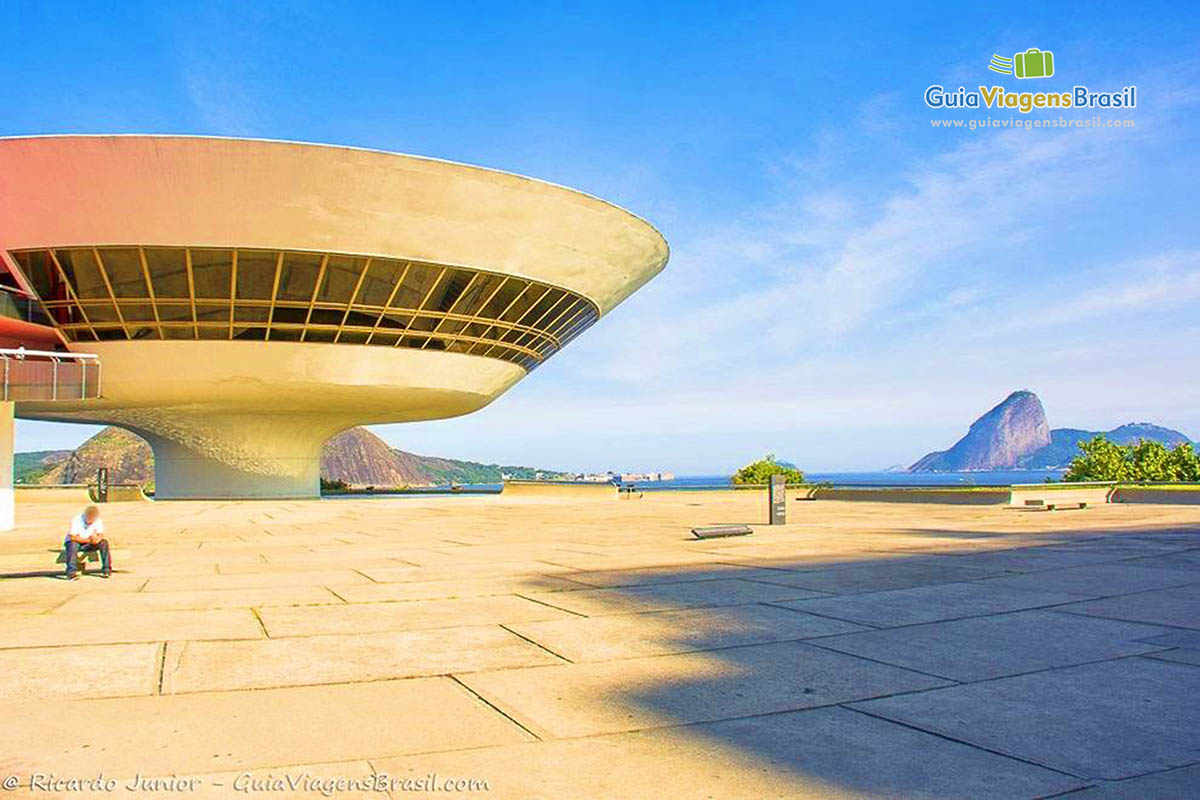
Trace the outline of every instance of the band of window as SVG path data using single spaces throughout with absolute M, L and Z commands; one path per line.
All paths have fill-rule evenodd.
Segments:
M 74 247 L 15 251 L 10 253 L 34 286 L 53 324 L 72 341 L 139 339 L 207 339 L 305 341 L 442 350 L 502 359 L 532 370 L 598 319 L 597 306 L 582 296 L 554 286 L 514 276 L 426 262 L 326 253 L 238 249 L 145 247 Z

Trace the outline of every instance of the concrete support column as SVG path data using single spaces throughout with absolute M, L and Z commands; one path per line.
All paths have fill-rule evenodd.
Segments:
M 124 424 L 146 439 L 155 454 L 155 499 L 188 499 L 316 498 L 320 492 L 320 453 L 324 442 L 342 427 L 340 423 L 308 415 L 275 414 L 179 415 L 171 421 L 177 424 L 136 425 Z
M 15 525 L 15 510 L 13 480 L 14 464 L 14 402 L 0 402 L 0 530 L 12 530 Z
M 319 496 L 319 464 L 320 444 L 288 448 L 291 452 L 257 456 L 252 463 L 223 460 L 173 441 L 147 435 L 155 456 L 155 499 L 311 498 Z

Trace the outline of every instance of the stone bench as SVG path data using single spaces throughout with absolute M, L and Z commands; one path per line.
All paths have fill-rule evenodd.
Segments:
M 692 534 L 698 539 L 719 538 L 748 535 L 752 534 L 752 530 L 749 526 L 743 525 L 718 525 L 720 526 L 696 527 L 691 530 Z
M 1115 486 L 1110 484 L 1071 486 L 1058 488 L 1062 484 L 1012 486 L 1009 506 L 1023 509 L 1052 511 L 1068 508 L 1085 509 L 1090 505 L 1100 505 L 1110 502 Z

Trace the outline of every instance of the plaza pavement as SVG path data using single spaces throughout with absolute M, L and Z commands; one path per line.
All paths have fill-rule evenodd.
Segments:
M 70 792 L 69 779 L 115 779 L 120 796 L 221 797 L 363 796 L 419 797 L 421 781 L 486 780 L 488 791 L 436 792 L 436 796 L 504 798 L 1094 798 L 1200 797 L 1200 507 L 1113 505 L 1079 511 L 1035 512 L 988 507 L 793 500 L 787 527 L 756 526 L 753 537 L 697 541 L 687 534 L 692 525 L 761 522 L 767 502 L 758 492 L 647 494 L 642 500 L 466 497 L 219 503 L 120 503 L 103 509 L 119 567 L 112 580 L 58 581 L 55 554 L 73 504 L 21 504 L 18 529 L 0 537 L 0 770 L 22 784 L 11 796 L 113 796 L 113 791 Z M 188 776 L 185 789 L 129 793 L 126 781 L 136 776 Z M 347 782 L 372 774 L 409 782 L 384 785 Z M 34 772 L 50 791 L 29 790 Z

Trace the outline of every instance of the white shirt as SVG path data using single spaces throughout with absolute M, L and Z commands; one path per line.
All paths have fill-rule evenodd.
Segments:
M 73 537 L 86 539 L 97 533 L 104 534 L 104 528 L 102 520 L 99 516 L 95 521 L 89 524 L 85 521 L 84 513 L 81 513 L 72 518 L 68 535 L 65 540 L 68 540 Z

